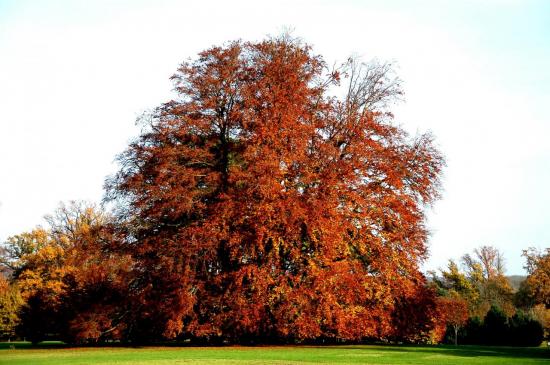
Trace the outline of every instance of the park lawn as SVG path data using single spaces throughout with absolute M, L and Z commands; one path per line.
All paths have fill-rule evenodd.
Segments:
M 18 365 L 23 364 L 41 365 L 52 364 L 107 364 L 126 365 L 211 364 L 221 365 L 226 364 L 236 365 L 243 364 L 312 364 L 316 363 L 337 364 L 408 364 L 412 365 L 441 364 L 455 365 L 470 364 L 504 364 L 508 365 L 519 364 L 550 364 L 550 349 L 540 348 L 485 347 L 475 346 L 375 346 L 368 345 L 346 346 L 291 346 L 269 347 L 148 347 L 135 348 L 125 347 L 95 347 L 67 348 L 60 346 L 44 346 L 32 349 L 28 344 L 17 343 L 13 345 L 0 343 L 0 364 Z

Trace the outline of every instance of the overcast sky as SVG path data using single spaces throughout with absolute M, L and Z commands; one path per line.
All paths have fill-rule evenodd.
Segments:
M 493 245 L 504 251 L 509 274 L 523 274 L 521 250 L 530 246 L 550 247 L 550 1 L 441 1 L 272 1 L 264 5 L 259 1 L 48 1 L 0 0 L 0 240 L 43 223 L 42 216 L 53 211 L 60 201 L 77 200 L 101 201 L 105 177 L 118 169 L 113 158 L 124 149 L 130 138 L 140 132 L 133 122 L 140 113 L 172 97 L 169 78 L 181 62 L 207 47 L 235 39 L 256 40 L 290 27 L 329 62 L 344 61 L 351 54 L 397 61 L 406 92 L 406 102 L 395 108 L 396 121 L 412 133 L 431 130 L 447 159 L 442 200 L 429 211 L 430 257 L 423 268 L 432 269 L 444 266 L 449 258 L 457 258 L 481 245 Z

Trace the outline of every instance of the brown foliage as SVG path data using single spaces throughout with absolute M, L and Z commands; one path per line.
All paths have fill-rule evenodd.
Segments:
M 438 298 L 438 308 L 442 322 L 449 326 L 453 327 L 454 333 L 454 340 L 456 346 L 458 343 L 458 330 L 465 325 L 468 319 L 469 315 L 468 304 L 465 300 L 458 296 L 453 297 L 442 297 Z
M 398 341 L 404 341 L 412 343 L 437 343 L 441 341 L 445 333 L 445 325 L 442 329 L 442 315 L 439 309 L 439 303 L 434 290 L 424 285 L 418 285 L 416 290 L 405 297 L 397 298 L 392 316 L 392 324 L 391 329 L 393 332 L 389 339 L 394 339 Z
M 120 156 L 122 170 L 107 183 L 109 198 L 119 200 L 119 216 L 125 220 L 125 241 L 121 248 L 133 257 L 136 275 L 132 295 L 140 310 L 133 330 L 136 337 L 156 332 L 172 339 L 179 334 L 232 340 L 278 338 L 292 339 L 327 338 L 358 339 L 368 337 L 383 338 L 394 334 L 391 317 L 400 298 L 412 297 L 425 282 L 417 265 L 427 255 L 423 207 L 438 197 L 439 176 L 444 161 L 427 134 L 412 139 L 394 123 L 385 108 L 402 93 L 388 65 L 348 63 L 328 73 L 321 57 L 313 55 L 310 48 L 286 37 L 255 43 L 235 42 L 201 52 L 197 61 L 182 64 L 174 78 L 179 98 L 160 106 L 146 122 L 143 134 Z M 345 98 L 330 97 L 329 92 L 341 79 L 349 82 Z
M 463 273 L 454 261 L 450 260 L 447 270 L 440 270 L 441 278 L 434 277 L 433 281 L 439 288 L 441 296 L 460 296 L 468 303 L 471 316 L 483 318 L 492 305 L 503 310 L 508 316 L 512 316 L 515 312 L 513 301 L 513 290 L 508 279 L 505 277 L 504 258 L 502 254 L 497 248 L 490 246 L 482 246 L 474 250 L 474 255 L 467 254 L 462 257 L 462 265 L 464 269 Z
M 131 262 L 128 256 L 119 255 L 109 250 L 116 238 L 112 235 L 111 218 L 95 206 L 83 203 L 72 202 L 68 205 L 61 205 L 52 216 L 47 217 L 49 225 L 48 229 L 40 228 L 12 237 L 8 240 L 10 251 L 20 254 L 10 256 L 10 262 L 14 268 L 14 280 L 19 287 L 25 301 L 21 311 L 21 335 L 37 342 L 44 339 L 46 335 L 54 335 L 69 342 L 81 342 L 109 338 L 121 338 L 123 326 L 122 318 L 125 314 L 124 299 L 127 292 L 127 283 Z
M 479 267 L 482 271 L 482 273 L 485 280 L 490 280 L 494 278 L 504 276 L 505 271 L 503 254 L 496 247 L 490 246 L 481 246 L 478 248 L 474 249 L 474 258 L 468 254 L 463 256 L 463 261 L 469 272 L 477 271 Z
M 20 293 L 19 288 L 14 284 L 9 282 L 0 274 L 0 339 L 9 339 L 14 337 L 16 327 L 19 322 L 18 312 L 23 302 Z
M 522 284 L 520 291 L 524 292 L 531 300 L 535 304 L 541 304 L 545 305 L 547 309 L 550 309 L 550 248 L 547 248 L 545 252 L 540 252 L 532 248 L 528 250 L 524 250 L 523 255 L 526 259 L 526 268 L 529 274 L 526 280 Z

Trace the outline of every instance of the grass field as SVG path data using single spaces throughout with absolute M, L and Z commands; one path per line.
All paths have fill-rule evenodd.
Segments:
M 140 348 L 118 347 L 99 347 L 67 348 L 52 345 L 33 348 L 24 343 L 8 344 L 3 342 L 0 346 L 0 364 L 18 365 L 23 364 L 39 365 L 44 364 L 81 364 L 152 365 L 185 364 L 189 365 L 200 364 L 230 364 L 234 365 L 245 364 L 311 364 L 315 363 L 336 364 L 446 364 L 450 365 L 475 364 L 504 364 L 508 365 L 541 364 L 550 364 L 550 350 L 543 348 L 517 348 L 466 346 L 455 347 L 451 346 L 343 346 L 312 347 L 304 346 L 272 347 L 211 347 L 207 348 L 187 347 L 146 347 Z

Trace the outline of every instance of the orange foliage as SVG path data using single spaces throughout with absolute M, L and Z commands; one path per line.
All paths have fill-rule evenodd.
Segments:
M 532 248 L 528 250 L 524 250 L 523 255 L 527 260 L 526 268 L 529 274 L 526 280 L 522 285 L 528 296 L 530 296 L 534 303 L 545 305 L 547 309 L 550 309 L 550 248 L 548 248 L 543 252 L 539 252 Z
M 109 198 L 120 201 L 119 212 L 126 228 L 122 249 L 133 257 L 137 278 L 131 294 L 141 310 L 135 314 L 134 337 L 161 334 L 170 339 L 178 335 L 235 340 L 338 338 L 355 340 L 368 337 L 387 338 L 399 333 L 391 319 L 401 298 L 413 298 L 425 284 L 417 265 L 425 257 L 427 233 L 423 208 L 438 197 L 438 184 L 443 161 L 428 134 L 412 139 L 394 123 L 385 108 L 402 93 L 387 65 L 347 63 L 339 70 L 326 73 L 325 62 L 308 47 L 292 39 L 283 38 L 254 43 L 233 42 L 225 47 L 215 47 L 201 53 L 195 62 L 182 64 L 174 78 L 179 98 L 162 105 L 148 119 L 144 133 L 120 156 L 122 170 L 107 182 Z M 349 82 L 345 98 L 330 97 L 329 91 L 341 80 Z
M 454 331 L 455 346 L 457 344 L 458 330 L 465 325 L 469 317 L 468 303 L 463 299 L 457 296 L 455 297 L 442 297 L 438 298 L 438 309 L 442 320 L 441 323 L 452 327 Z M 444 335 L 445 331 L 438 331 L 440 334 Z
M 9 261 L 14 269 L 14 277 L 25 301 L 21 311 L 22 327 L 21 335 L 37 342 L 44 339 L 48 333 L 69 342 L 79 342 L 109 338 L 120 338 L 123 326 L 120 320 L 125 314 L 122 300 L 127 292 L 127 274 L 130 270 L 130 258 L 108 251 L 114 240 L 110 226 L 110 218 L 100 210 L 90 205 L 72 202 L 69 206 L 61 205 L 54 215 L 48 218 L 50 229 L 38 228 L 28 233 L 24 233 L 10 238 L 12 257 L 18 259 Z

